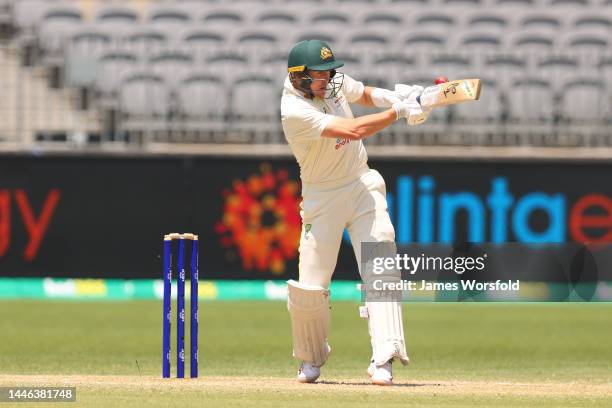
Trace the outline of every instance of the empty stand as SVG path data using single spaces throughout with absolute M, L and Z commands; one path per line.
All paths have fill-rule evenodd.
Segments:
M 406 136 L 399 125 L 389 129 L 377 143 L 432 142 L 493 143 L 491 133 L 525 135 L 561 132 L 563 126 L 578 134 L 581 128 L 600 134 L 609 125 L 612 75 L 612 0 L 237 0 L 125 1 L 13 0 L 6 2 L 15 30 L 14 42 L 21 51 L 22 64 L 46 72 L 51 85 L 79 92 L 88 90 L 93 96 L 92 110 L 116 110 L 121 119 L 119 131 L 163 138 L 163 130 L 179 135 L 186 131 L 192 141 L 238 141 L 281 142 L 278 115 L 280 94 L 286 74 L 288 51 L 295 42 L 316 37 L 329 43 L 338 59 L 345 60 L 344 72 L 369 85 L 391 88 L 400 81 L 428 86 L 436 76 L 484 78 L 482 101 L 434 111 L 427 126 Z M 367 108 L 355 107 L 356 115 L 373 112 Z M 442 134 L 455 131 L 461 133 L 459 140 Z

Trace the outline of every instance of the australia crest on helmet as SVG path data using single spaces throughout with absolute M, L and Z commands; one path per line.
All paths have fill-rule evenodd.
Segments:
M 325 60 L 330 58 L 333 57 L 332 51 L 327 47 L 322 47 L 320 53 L 321 59 Z

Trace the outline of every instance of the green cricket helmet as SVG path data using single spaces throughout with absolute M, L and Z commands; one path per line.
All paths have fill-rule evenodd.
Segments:
M 288 61 L 288 69 L 289 75 L 292 85 L 310 99 L 314 97 L 311 87 L 313 79 L 309 74 L 309 71 L 330 71 L 330 77 L 327 89 L 327 98 L 331 98 L 336 96 L 342 86 L 344 75 L 336 72 L 336 69 L 343 66 L 344 62 L 335 59 L 333 52 L 327 43 L 320 40 L 312 39 L 302 41 L 293 46 L 289 54 Z

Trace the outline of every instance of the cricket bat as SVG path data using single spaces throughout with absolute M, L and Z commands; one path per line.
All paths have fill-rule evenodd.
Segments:
M 417 100 L 423 107 L 439 107 L 469 101 L 478 100 L 480 95 L 481 83 L 481 79 L 460 79 L 425 88 Z

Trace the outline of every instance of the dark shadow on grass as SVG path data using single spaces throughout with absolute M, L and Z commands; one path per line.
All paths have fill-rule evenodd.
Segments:
M 361 386 L 374 386 L 384 388 L 376 385 L 366 381 L 362 382 L 351 382 L 328 380 L 323 380 L 321 381 L 317 381 L 314 385 L 318 384 L 335 385 Z M 439 387 L 444 386 L 449 384 L 429 383 L 395 383 L 390 387 L 421 387 L 428 386 Z

